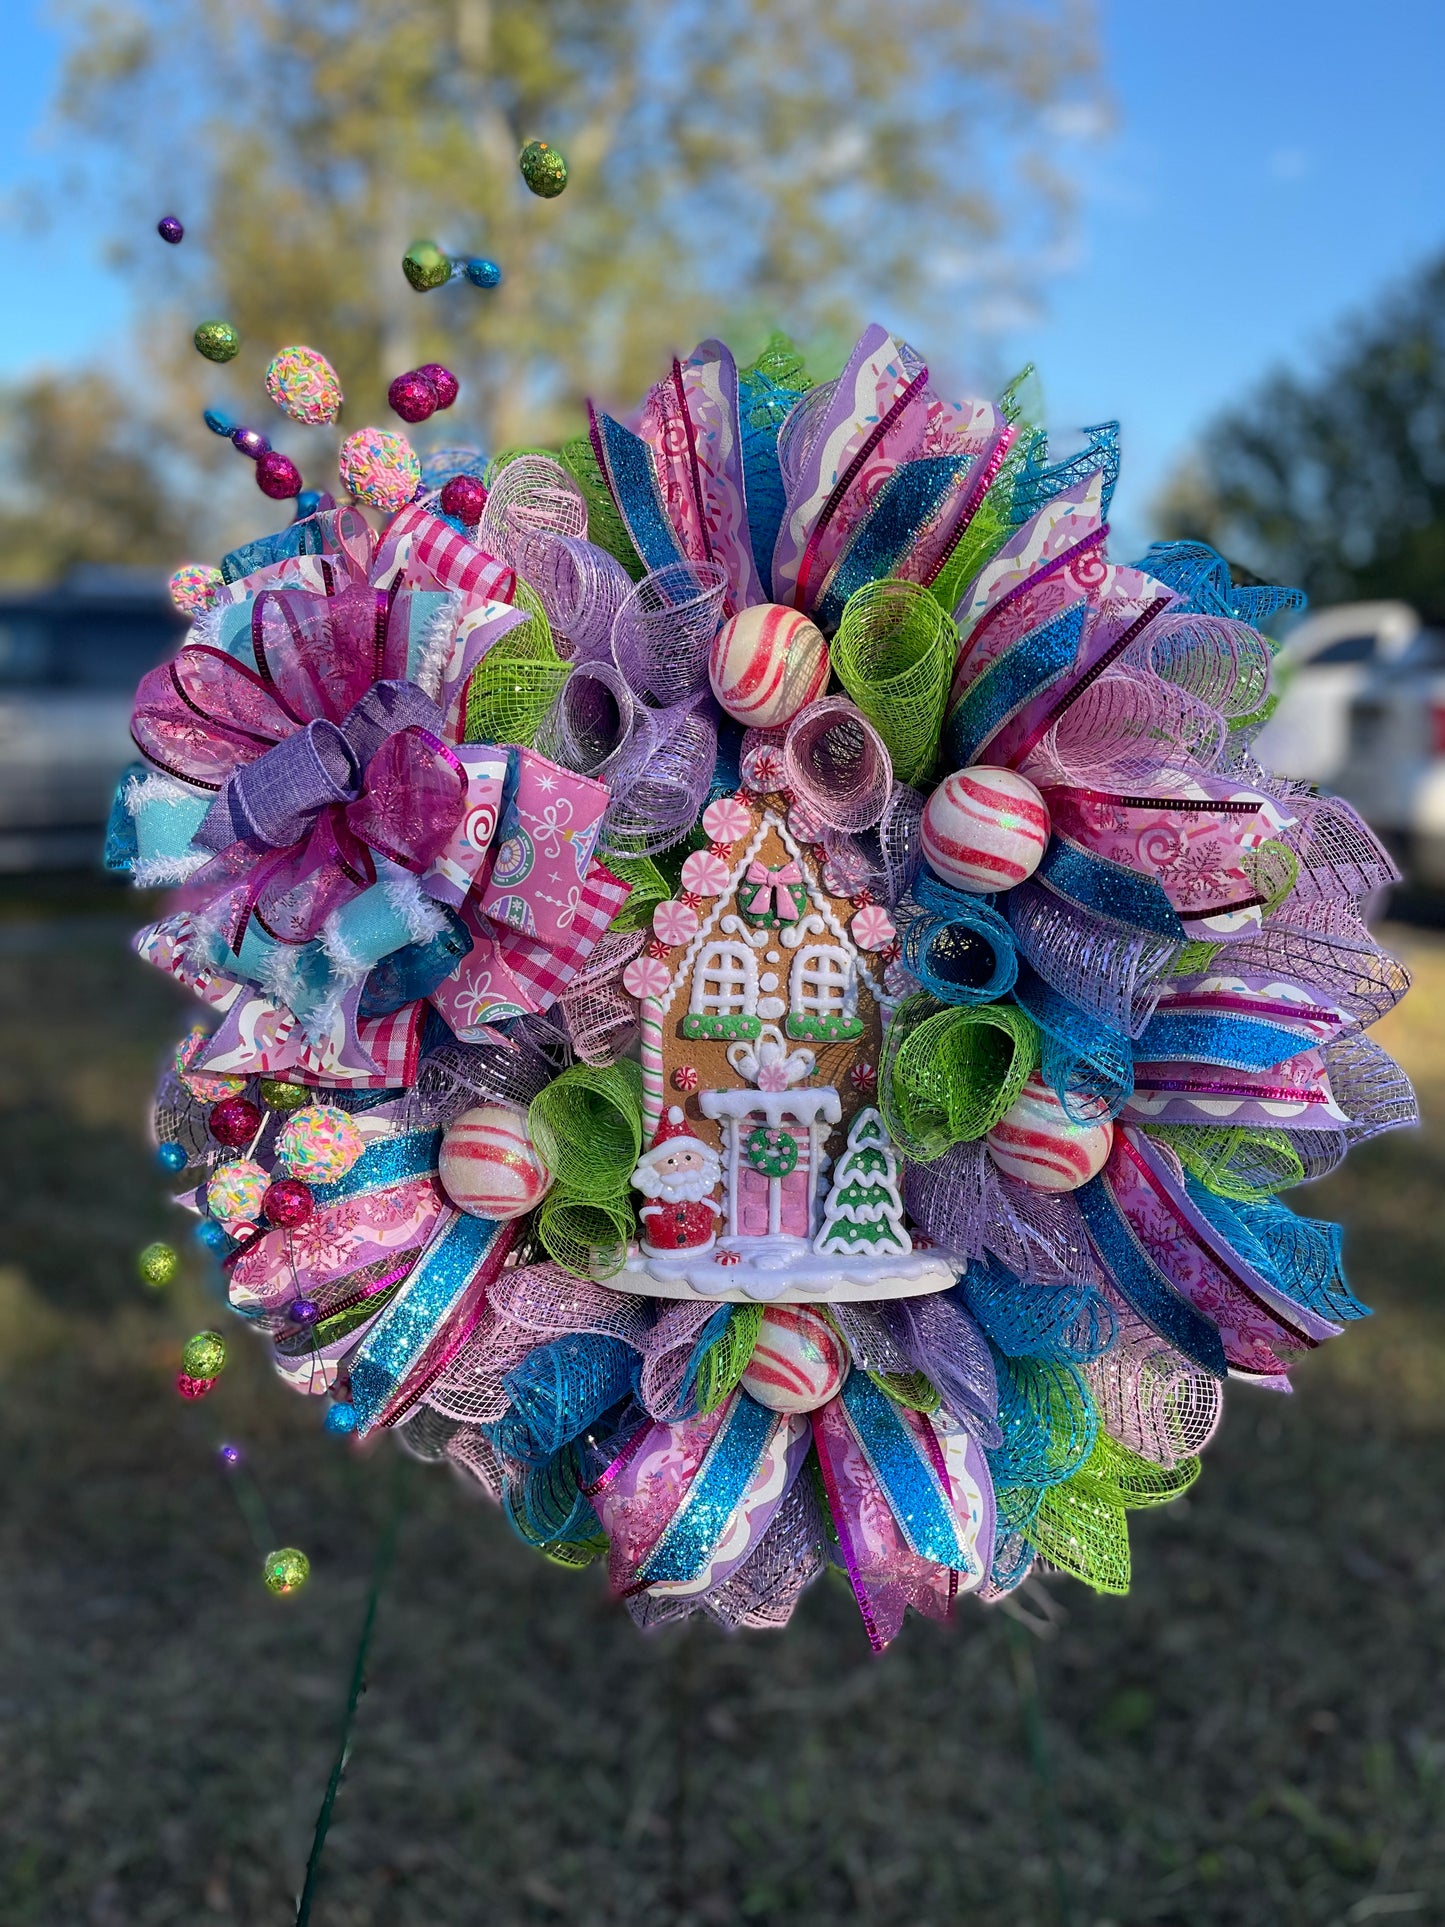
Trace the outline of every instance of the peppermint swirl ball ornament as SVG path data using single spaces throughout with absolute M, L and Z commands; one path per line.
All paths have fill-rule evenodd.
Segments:
M 358 1127 L 348 1113 L 331 1106 L 312 1106 L 292 1114 L 277 1138 L 277 1156 L 289 1176 L 307 1183 L 333 1183 L 344 1177 L 364 1151 L 364 1140 Z
M 963 891 L 981 895 L 1011 889 L 1031 876 L 1046 852 L 1050 830 L 1048 806 L 1033 784 L 1010 769 L 975 766 L 951 774 L 933 791 L 923 812 L 920 841 L 924 860 L 936 874 Z
M 337 460 L 341 480 L 357 501 L 391 513 L 414 499 L 420 485 L 421 475 L 419 460 L 406 437 L 393 431 L 366 426 L 344 440 Z
M 537 1155 L 528 1130 L 526 1112 L 515 1105 L 497 1102 L 470 1109 L 452 1123 L 444 1133 L 439 1162 L 439 1179 L 450 1200 L 468 1215 L 495 1220 L 514 1219 L 535 1208 L 552 1186 L 552 1175 Z
M 849 1371 L 848 1352 L 835 1326 L 822 1312 L 805 1306 L 774 1306 L 765 1310 L 752 1356 L 741 1380 L 744 1391 L 771 1411 L 802 1414 L 816 1410 L 840 1391 Z
M 344 399 L 340 380 L 334 368 L 323 354 L 306 346 L 296 345 L 281 349 L 268 364 L 265 375 L 265 386 L 271 399 L 281 411 L 293 420 L 308 426 L 331 425 L 338 419 Z
M 1035 1073 L 1028 1078 L 1018 1099 L 984 1138 L 991 1159 L 1005 1175 L 1041 1191 L 1056 1193 L 1076 1190 L 1096 1175 L 1108 1161 L 1113 1141 L 1114 1125 L 1107 1117 L 1086 1124 L 1071 1121 L 1056 1093 Z
M 734 719 L 755 728 L 778 727 L 792 720 L 800 711 L 824 693 L 829 677 L 829 648 L 820 630 L 801 611 L 775 604 L 762 604 L 742 610 L 722 626 L 709 649 L 708 677 L 718 704 Z

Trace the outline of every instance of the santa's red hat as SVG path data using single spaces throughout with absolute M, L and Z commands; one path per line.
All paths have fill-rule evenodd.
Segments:
M 689 1139 L 701 1143 L 690 1125 L 686 1121 L 683 1110 L 677 1106 L 672 1106 L 660 1121 L 650 1147 L 655 1150 L 665 1142 L 675 1138 Z

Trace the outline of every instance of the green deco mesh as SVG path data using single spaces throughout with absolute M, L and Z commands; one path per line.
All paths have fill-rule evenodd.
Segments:
M 1032 1518 L 1020 1528 L 1043 1560 L 1102 1592 L 1124 1594 L 1130 1587 L 1130 1557 L 1126 1510 L 1168 1503 L 1187 1490 L 1199 1473 L 1199 1459 L 1190 1457 L 1169 1468 L 1150 1463 L 1102 1432 L 1086 1462 L 1070 1480 L 1046 1489 Z
M 1169 1145 L 1192 1178 L 1219 1195 L 1238 1202 L 1255 1202 L 1304 1181 L 1305 1165 L 1286 1132 L 1267 1128 L 1151 1125 L 1149 1135 Z
M 576 1065 L 548 1084 L 531 1103 L 528 1129 L 539 1156 L 554 1175 L 558 1185 L 580 1200 L 599 1201 L 624 1194 L 642 1145 L 642 1086 L 640 1065 L 629 1059 L 610 1066 Z
M 556 1189 L 543 1201 L 536 1220 L 537 1236 L 550 1257 L 572 1275 L 602 1280 L 622 1270 L 633 1229 L 633 1213 L 627 1201 L 620 1197 L 599 1203 L 582 1201 Z
M 635 581 L 647 571 L 637 553 L 600 469 L 590 438 L 584 433 L 563 444 L 557 458 L 573 477 L 586 502 L 588 517 L 588 540 L 614 557 Z
M 642 1090 L 640 1066 L 630 1059 L 608 1066 L 576 1065 L 562 1074 L 533 1099 L 529 1112 L 529 1132 L 538 1154 L 557 1180 L 540 1209 L 536 1223 L 538 1237 L 551 1257 L 566 1269 L 581 1277 L 609 1277 L 623 1266 L 634 1221 L 627 1188 L 642 1145 Z
M 982 1137 L 1013 1104 L 1038 1060 L 1039 1034 L 1035 1025 L 1016 1005 L 1004 1004 L 962 1007 L 942 1006 L 922 992 L 902 1000 L 887 1029 L 879 1078 L 879 1103 L 891 1138 L 907 1158 L 925 1162 L 941 1157 L 951 1145 Z
M 654 907 L 674 894 L 674 887 L 652 859 L 646 856 L 625 856 L 609 851 L 605 866 L 614 874 L 631 885 L 630 894 L 609 928 L 620 931 L 650 929 Z
M 468 742 L 530 745 L 570 670 L 558 655 L 542 603 L 530 585 L 518 578 L 514 605 L 527 611 L 529 620 L 508 631 L 490 650 L 474 672 L 467 693 L 465 735 Z
M 696 1398 L 699 1412 L 704 1414 L 716 1410 L 741 1380 L 754 1351 L 762 1322 L 763 1308 L 761 1304 L 742 1304 L 734 1308 L 725 1332 L 710 1345 L 699 1362 L 696 1373 Z
M 831 648 L 832 669 L 861 712 L 873 723 L 888 748 L 897 780 L 912 784 L 931 774 L 958 648 L 958 633 L 951 617 L 925 588 L 907 581 L 885 579 L 864 585 L 849 598 Z
M 1014 530 L 1011 514 L 1015 487 L 1042 432 L 1021 417 L 1025 411 L 1019 393 L 1032 375 L 1032 368 L 1025 369 L 1001 398 L 1001 408 L 1018 432 L 998 474 L 929 590 L 944 611 L 956 609 L 965 587 Z
M 924 1372 L 900 1373 L 881 1373 L 869 1371 L 868 1375 L 894 1403 L 928 1415 L 941 1407 L 941 1395 Z

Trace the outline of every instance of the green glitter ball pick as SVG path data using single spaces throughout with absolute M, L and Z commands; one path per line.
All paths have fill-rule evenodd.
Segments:
M 445 284 L 451 278 L 452 264 L 449 258 L 433 240 L 418 240 L 412 244 L 403 257 L 403 271 L 411 287 L 418 292 L 427 292 Z
M 300 1589 L 307 1581 L 310 1570 L 308 1557 L 297 1548 L 282 1548 L 268 1553 L 263 1565 L 263 1580 L 268 1590 L 275 1596 L 286 1596 Z
M 223 1369 L 226 1358 L 226 1345 L 224 1337 L 218 1332 L 207 1330 L 193 1335 L 187 1342 L 182 1353 L 182 1369 L 188 1376 L 198 1379 L 215 1379 Z
M 196 329 L 193 338 L 194 344 L 199 353 L 212 362 L 221 363 L 229 362 L 238 354 L 241 344 L 239 332 L 233 325 L 223 320 L 213 319 L 202 322 Z
M 519 166 L 523 179 L 532 193 L 542 198 L 556 198 L 567 187 L 569 175 L 567 162 L 560 150 L 545 141 L 533 140 L 526 144 L 519 157 Z
M 159 1290 L 173 1282 L 179 1269 L 179 1256 L 175 1249 L 167 1243 L 157 1241 L 148 1245 L 137 1255 L 136 1268 L 141 1282 L 152 1289 Z

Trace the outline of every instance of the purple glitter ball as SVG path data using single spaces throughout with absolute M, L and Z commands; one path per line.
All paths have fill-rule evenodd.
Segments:
M 258 460 L 270 450 L 271 444 L 261 431 L 241 425 L 233 431 L 230 438 L 237 450 L 252 460 Z
M 283 500 L 298 496 L 302 486 L 302 476 L 295 463 L 286 456 L 276 451 L 268 451 L 257 461 L 256 474 L 257 485 L 265 495 L 272 499 Z
M 480 480 L 472 476 L 462 475 L 451 478 L 441 490 L 440 504 L 443 513 L 454 518 L 469 527 L 475 525 L 479 520 L 487 498 L 487 490 Z
M 291 1320 L 298 1325 L 310 1325 L 316 1323 L 320 1315 L 320 1308 L 315 1302 L 302 1298 L 293 1301 L 288 1309 Z
M 183 225 L 179 218 L 171 214 L 167 214 L 158 221 L 156 231 L 162 240 L 172 245 L 178 244 L 182 240 L 184 233 Z
M 229 1468 L 234 1468 L 241 1463 L 242 1456 L 241 1449 L 235 1443 L 224 1443 L 218 1449 L 218 1457 L 222 1464 Z
M 457 377 L 442 364 L 429 363 L 422 365 L 416 372 L 430 381 L 436 392 L 438 409 L 449 409 L 456 400 L 459 393 L 459 383 Z
M 426 419 L 436 412 L 439 402 L 436 388 L 427 375 L 417 369 L 396 377 L 389 386 L 388 401 L 393 410 L 407 423 L 417 423 Z

